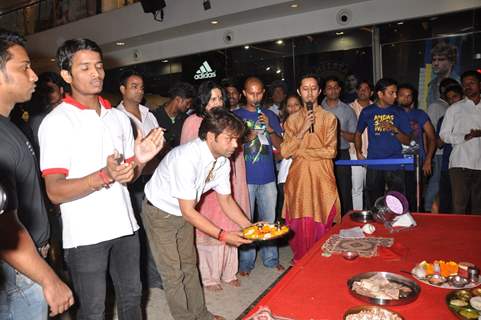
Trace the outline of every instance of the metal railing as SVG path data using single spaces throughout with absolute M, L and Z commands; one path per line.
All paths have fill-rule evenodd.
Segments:
M 116 9 L 138 2 L 140 0 L 40 0 L 18 8 L 0 13 L 0 28 L 4 28 L 9 30 L 18 32 L 24 35 L 29 35 L 88 17 Z

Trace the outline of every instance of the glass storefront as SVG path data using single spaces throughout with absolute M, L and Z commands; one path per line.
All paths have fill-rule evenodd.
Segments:
M 289 39 L 274 39 L 270 41 L 223 49 L 181 57 L 176 57 L 120 68 L 108 70 L 105 89 L 110 95 L 117 93 L 118 89 L 117 78 L 124 68 L 133 68 L 145 76 L 146 94 L 165 96 L 170 85 L 177 81 L 184 81 L 197 85 L 207 78 L 219 82 L 226 78 L 233 79 L 241 85 L 245 78 L 252 75 L 260 77 L 266 85 L 276 80 L 284 80 L 290 91 L 295 91 L 297 79 L 304 73 L 315 73 L 322 77 L 335 75 L 345 80 L 348 75 L 354 74 L 358 80 L 364 79 L 374 82 L 381 74 L 374 74 L 374 65 L 380 65 L 382 70 L 382 76 L 395 78 L 398 82 L 407 82 L 419 88 L 419 104 L 423 109 L 430 98 L 429 91 L 436 81 L 436 77 L 444 77 L 449 70 L 449 75 L 457 79 L 463 71 L 470 69 L 481 69 L 481 34 L 480 29 L 481 9 L 397 22 L 380 25 L 301 36 Z M 439 61 L 433 65 L 432 52 L 455 52 L 445 64 L 444 70 Z M 374 47 L 379 47 L 381 53 L 378 58 L 373 58 Z M 373 37 L 373 32 L 378 32 L 379 37 Z

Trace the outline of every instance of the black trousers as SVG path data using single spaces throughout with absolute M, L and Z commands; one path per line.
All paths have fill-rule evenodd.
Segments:
M 371 169 L 368 167 L 366 175 L 366 186 L 368 198 L 368 209 L 371 209 L 374 205 L 375 201 L 380 197 L 384 195 L 386 190 L 386 185 L 389 191 L 397 191 L 405 194 L 405 171 L 401 170 L 385 170 Z
M 452 213 L 452 192 L 451 183 L 448 171 L 441 171 L 439 190 L 439 212 L 442 213 Z
M 352 210 L 353 206 L 352 199 L 352 172 L 350 166 L 339 166 L 335 165 L 335 172 L 336 182 L 340 199 L 341 207 L 341 211 L 342 215 L 346 214 L 348 211 Z M 339 150 L 336 160 L 350 160 L 349 148 L 344 150 Z
M 466 213 L 470 213 L 481 214 L 481 170 L 475 170 L 463 168 L 450 168 L 449 172 L 452 190 L 453 208 L 453 213 L 457 213 L 461 214 Z
M 140 249 L 137 231 L 134 235 L 126 236 L 102 242 L 92 245 L 80 246 L 75 248 L 65 249 L 64 253 L 66 262 L 69 269 L 76 299 L 76 303 L 79 307 L 76 320 L 104 320 L 107 285 L 107 277 L 109 273 L 114 286 L 119 320 L 142 320 L 141 302 L 142 289 L 139 270 L 140 260 Z

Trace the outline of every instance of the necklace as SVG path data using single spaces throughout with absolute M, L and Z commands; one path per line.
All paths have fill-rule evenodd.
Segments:
M 217 158 L 213 163 L 212 167 L 209 172 L 206 178 L 205 182 L 207 183 L 211 181 L 215 178 L 214 171 L 217 160 Z

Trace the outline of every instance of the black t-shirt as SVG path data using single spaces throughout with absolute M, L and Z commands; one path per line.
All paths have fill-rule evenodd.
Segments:
M 165 129 L 164 133 L 164 137 L 168 144 L 167 148 L 173 148 L 179 145 L 182 131 L 183 124 L 186 118 L 187 118 L 187 114 L 183 113 L 179 113 L 176 117 L 173 122 L 166 112 L 165 109 L 165 104 L 156 109 L 153 113 L 156 118 L 158 122 L 159 126 Z
M 4 212 L 12 211 L 17 209 L 18 206 L 17 195 L 14 189 L 15 189 L 15 180 L 12 174 L 10 174 L 7 172 L 0 171 L 0 185 L 4 192 L 5 192 L 6 198 L 6 203 L 3 204 L 3 208 Z
M 20 220 L 26 228 L 31 236 L 37 247 L 44 245 L 49 239 L 50 228 L 41 186 L 38 163 L 36 159 L 34 150 L 30 142 L 20 130 L 7 118 L 0 116 L 0 174 L 7 185 L 9 201 L 8 208 L 11 210 L 16 208 Z M 16 196 L 16 201 L 14 196 L 10 196 L 13 192 Z

